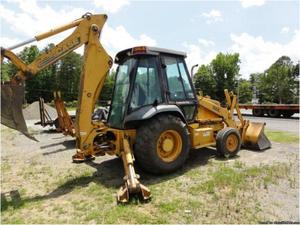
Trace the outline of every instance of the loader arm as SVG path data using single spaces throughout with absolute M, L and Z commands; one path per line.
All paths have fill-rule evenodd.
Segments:
M 218 101 L 210 99 L 209 97 L 198 96 L 198 100 L 199 104 L 198 108 L 198 112 L 196 120 L 202 124 L 213 123 L 217 124 L 221 122 L 221 123 L 225 123 L 227 127 L 235 128 L 239 131 L 241 138 L 243 146 L 250 149 L 263 150 L 271 147 L 271 143 L 265 135 L 264 130 L 265 123 L 258 123 L 252 122 L 244 119 L 240 111 L 239 105 L 237 100 L 237 96 L 225 89 L 224 91 L 226 102 L 226 107 L 222 107 Z M 234 118 L 234 109 L 236 112 L 239 120 L 239 124 Z
M 221 117 L 228 127 L 237 128 L 237 125 L 235 121 L 233 120 L 232 115 L 229 111 L 228 109 L 224 108 L 217 104 L 215 102 L 208 98 L 200 96 L 199 99 L 199 105 L 204 108 L 210 113 L 212 113 L 218 116 L 219 117 Z M 205 119 L 203 120 L 207 120 L 207 118 L 203 118 Z M 201 120 L 201 118 L 198 119 Z M 206 115 L 204 116 L 206 117 Z
M 227 88 L 224 91 L 226 102 L 227 107 L 225 108 L 221 106 L 219 102 L 206 97 L 200 96 L 198 96 L 198 101 L 200 106 L 206 109 L 208 113 L 211 113 L 217 115 L 217 116 L 222 118 L 222 119 L 226 124 L 228 126 L 233 128 L 237 128 L 241 129 L 242 128 L 245 121 L 243 118 L 241 113 L 239 107 L 237 100 L 237 96 L 232 93 L 234 92 L 228 92 Z M 235 121 L 233 115 L 234 117 L 234 110 L 236 111 L 240 124 L 238 125 Z M 205 116 L 204 120 L 207 120 L 206 115 Z M 201 116 L 199 119 L 200 119 L 201 122 Z

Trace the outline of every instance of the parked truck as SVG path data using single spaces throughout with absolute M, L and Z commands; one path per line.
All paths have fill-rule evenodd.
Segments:
M 299 104 L 239 104 L 240 109 L 252 110 L 253 117 L 254 116 L 258 116 L 260 117 L 266 115 L 270 117 L 280 117 L 281 115 L 285 118 L 288 118 L 292 117 L 295 113 L 299 113 Z

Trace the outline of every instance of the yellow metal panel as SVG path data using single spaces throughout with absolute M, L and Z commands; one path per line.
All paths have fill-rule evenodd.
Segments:
M 205 119 L 206 120 L 218 118 L 220 118 L 219 116 L 212 111 L 200 106 L 198 109 L 197 119 L 201 120 Z
M 199 128 L 199 123 L 193 123 L 189 124 L 188 128 L 190 132 L 192 132 L 191 129 Z
M 190 130 L 191 134 L 191 140 L 193 149 L 194 148 L 198 148 L 201 146 L 209 144 L 210 145 L 215 143 L 214 133 L 212 128 L 194 128 L 196 129 L 191 128 Z
M 214 130 L 212 131 L 218 131 L 224 128 L 225 127 L 224 123 L 215 123 L 211 124 L 207 124 L 201 125 L 198 127 L 203 128 L 210 128 Z
M 77 20 L 76 20 L 69 23 L 65 25 L 52 29 L 51 30 L 41 34 L 35 36 L 35 38 L 38 42 L 39 41 L 41 40 L 57 34 L 74 27 L 78 26 L 84 19 L 82 18 Z

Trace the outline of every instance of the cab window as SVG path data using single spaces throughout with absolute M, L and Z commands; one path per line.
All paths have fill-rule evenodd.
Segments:
M 108 120 L 110 124 L 111 127 L 121 127 L 122 125 L 122 121 L 124 116 L 126 105 L 126 101 L 128 96 L 130 84 L 131 75 L 135 67 L 136 63 L 136 59 L 132 58 L 129 58 L 119 65 L 117 71 L 115 84 L 113 98 L 109 116 Z
M 188 74 L 184 65 L 183 59 L 168 56 L 164 56 L 164 60 L 165 68 L 167 79 L 168 87 L 170 95 L 170 100 L 177 101 L 189 99 L 194 98 L 194 96 L 189 79 L 188 78 Z
M 158 76 L 157 66 L 155 57 L 146 57 L 148 58 L 138 59 L 138 66 L 136 71 L 135 82 L 134 81 L 132 96 L 130 104 L 130 109 L 133 110 L 139 108 L 143 106 L 152 104 L 155 102 L 160 103 L 162 100 L 161 93 L 160 84 Z
M 182 80 L 184 87 L 186 95 L 186 97 L 190 99 L 190 98 L 194 98 L 194 94 L 192 89 L 191 86 L 188 76 L 186 69 L 182 60 L 179 60 L 179 63 L 178 63 Z

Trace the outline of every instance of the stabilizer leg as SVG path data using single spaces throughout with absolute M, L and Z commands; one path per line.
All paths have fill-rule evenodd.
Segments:
M 147 201 L 151 199 L 151 194 L 150 190 L 139 182 L 139 175 L 136 174 L 135 171 L 133 164 L 134 159 L 132 154 L 130 150 L 130 147 L 128 139 L 124 136 L 123 137 L 123 149 L 121 153 L 125 172 L 125 178 L 124 176 L 125 183 L 120 189 L 117 194 L 117 202 L 120 203 L 127 203 L 130 201 L 131 197 L 136 196 L 141 200 L 143 201 Z

